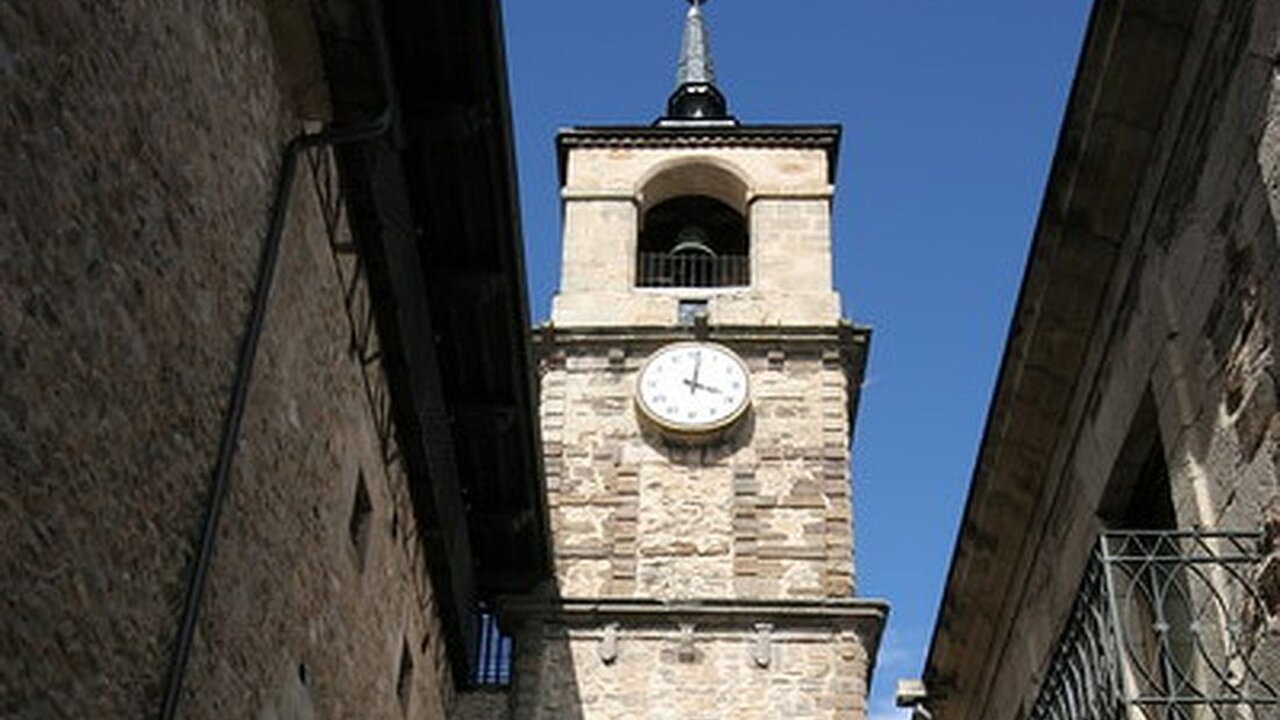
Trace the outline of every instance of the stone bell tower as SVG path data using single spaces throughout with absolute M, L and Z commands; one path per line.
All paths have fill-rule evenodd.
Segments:
M 887 610 L 885 603 L 855 598 L 850 444 L 870 332 L 843 319 L 832 281 L 831 210 L 839 125 L 752 125 L 735 120 L 716 85 L 700 0 L 692 0 L 687 16 L 676 85 L 664 116 L 651 125 L 573 128 L 558 135 L 564 224 L 563 276 L 550 323 L 539 329 L 542 431 L 558 585 L 541 597 L 509 600 L 501 610 L 515 637 L 513 718 L 864 718 L 869 679 Z

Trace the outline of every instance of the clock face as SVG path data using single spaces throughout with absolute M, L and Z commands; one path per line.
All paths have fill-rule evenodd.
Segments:
M 744 413 L 749 403 L 749 380 L 746 366 L 740 358 L 725 347 L 716 344 L 687 342 L 673 344 L 659 350 L 645 363 L 638 376 L 637 401 L 641 411 L 665 429 L 688 433 L 703 433 L 728 426 Z

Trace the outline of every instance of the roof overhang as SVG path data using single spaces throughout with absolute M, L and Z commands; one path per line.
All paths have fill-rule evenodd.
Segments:
M 1027 561 L 1044 529 L 1035 520 L 1055 496 L 1061 478 L 1052 472 L 1054 453 L 1071 440 L 1071 419 L 1078 410 L 1085 369 L 1102 338 L 1097 337 L 1109 296 L 1115 292 L 1121 259 L 1130 252 L 1140 193 L 1156 159 L 1158 141 L 1200 0 L 1099 0 L 1094 8 L 1060 135 L 987 420 L 924 672 L 931 713 L 954 720 L 982 719 L 990 682 L 1011 641 L 1011 616 L 1020 600 Z
M 374 115 L 394 99 L 394 132 L 378 142 L 340 148 L 338 158 L 351 228 L 365 264 L 397 438 L 456 681 L 466 683 L 476 602 L 499 594 L 526 591 L 550 576 L 548 526 L 537 424 L 512 134 L 499 1 L 425 3 L 417 0 L 380 0 L 381 17 L 369 23 L 361 0 L 329 0 L 314 4 L 335 123 L 342 124 Z M 379 77 L 379 52 L 392 70 L 390 79 Z

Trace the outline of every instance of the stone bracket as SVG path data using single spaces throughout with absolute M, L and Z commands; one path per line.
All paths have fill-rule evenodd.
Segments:
M 679 626 L 680 632 L 679 645 L 677 651 L 677 657 L 680 662 L 689 663 L 696 661 L 696 651 L 694 645 L 694 638 L 695 624 L 691 623 L 681 623 Z
M 772 648 L 772 634 L 774 627 L 772 623 L 755 623 L 756 636 L 752 648 L 752 657 L 756 665 L 761 668 L 768 668 L 771 662 Z
M 604 628 L 603 635 L 597 651 L 602 662 L 606 665 L 610 665 L 614 663 L 618 656 L 618 637 L 619 623 L 608 623 Z

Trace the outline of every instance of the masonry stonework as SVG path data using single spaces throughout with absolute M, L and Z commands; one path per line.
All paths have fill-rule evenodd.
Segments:
M 635 288 L 634 259 L 643 211 L 678 194 L 701 194 L 719 199 L 749 218 L 752 283 L 729 292 L 718 289 L 685 289 L 680 298 L 706 298 L 716 323 L 728 325 L 834 325 L 840 318 L 840 300 L 832 288 L 830 210 L 833 193 L 826 152 L 822 149 L 769 146 L 762 147 L 714 146 L 683 148 L 582 147 L 570 151 L 562 194 L 565 216 L 563 280 L 554 302 L 553 323 L 559 326 L 587 326 L 668 325 L 674 322 L 676 297 L 670 293 L 639 291 Z
M 7 98 L 0 124 L 0 346 L 0 522 L 0 576 L 5 579 L 0 637 L 0 715 L 17 718 L 155 717 L 170 657 L 273 190 L 284 142 L 302 127 L 277 66 L 277 49 L 261 2 L 96 2 L 43 1 L 0 4 L 0 97 Z M 334 259 L 307 171 L 298 184 L 228 503 L 179 715 L 184 718 L 443 717 L 450 686 L 404 474 L 389 458 L 365 391 L 382 380 L 352 353 L 352 317 L 343 299 L 354 269 Z M 353 547 L 352 509 L 361 481 L 370 501 L 362 550 Z M 398 668 L 406 648 L 415 670 L 398 682 Z
M 618 128 L 571 130 L 563 133 L 564 275 L 549 323 L 536 330 L 545 472 L 555 561 L 555 587 L 542 597 L 510 598 L 499 609 L 515 643 L 514 682 L 505 716 L 515 720 L 562 718 L 796 718 L 865 717 L 866 692 L 887 606 L 855 597 L 850 442 L 870 332 L 843 321 L 831 277 L 830 181 L 838 128 L 719 127 L 661 130 Z M 742 359 L 750 388 L 750 408 L 736 423 L 700 440 L 674 435 L 644 416 L 637 403 L 638 375 L 653 354 L 674 342 L 714 342 Z M 733 284 L 646 286 L 638 276 L 639 240 L 653 208 L 683 196 L 710 198 L 741 218 L 750 273 Z M 682 304 L 699 308 L 681 318 Z
M 657 433 L 645 431 L 635 405 L 636 372 L 645 358 L 660 345 L 651 340 L 623 346 L 567 340 L 560 334 L 543 361 L 542 402 L 549 496 L 561 593 L 575 597 L 720 598 L 843 598 L 854 594 L 849 459 L 846 357 L 818 341 L 775 342 L 724 343 L 738 350 L 750 369 L 754 391 L 751 416 L 722 443 L 708 448 L 667 443 Z M 837 347 L 835 335 L 825 344 Z
M 855 630 L 793 628 L 785 631 L 745 629 L 695 628 L 691 641 L 683 645 L 680 630 L 641 623 L 614 630 L 577 624 L 536 624 L 537 652 L 520 654 L 514 691 L 516 718 L 538 720 L 607 717 L 755 719 L 760 718 L 835 718 L 864 716 L 869 661 L 864 643 Z M 573 704 L 573 698 L 583 698 L 586 708 Z M 556 697 L 547 696 L 547 687 L 558 689 Z

